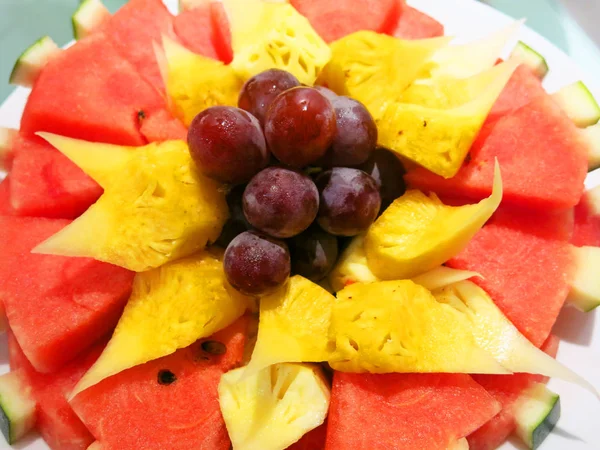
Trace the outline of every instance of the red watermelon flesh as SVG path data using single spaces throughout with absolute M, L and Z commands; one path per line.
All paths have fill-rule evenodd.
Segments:
M 10 196 L 10 178 L 8 175 L 0 184 L 0 216 L 13 216 L 17 215 L 17 213 L 12 206 Z
M 73 219 L 80 215 L 99 198 L 103 191 L 101 187 L 65 156 L 42 139 L 34 136 L 30 137 L 19 135 L 15 143 L 16 154 L 11 175 L 10 192 L 12 205 L 18 215 L 29 216 Z
M 497 223 L 504 227 L 510 228 L 547 239 L 563 241 L 567 241 L 571 240 L 574 230 L 574 209 L 559 210 L 539 211 L 509 206 L 501 205 L 495 213 L 490 219 L 488 223 L 492 224 Z
M 173 17 L 161 0 L 129 0 L 102 28 L 116 49 L 137 70 L 140 75 L 160 92 L 164 94 L 165 88 L 154 49 L 154 42 L 161 44 L 163 35 L 173 35 Z
M 327 425 L 325 422 L 324 424 L 312 430 L 303 436 L 299 441 L 288 447 L 288 450 L 325 450 L 327 429 Z
M 494 164 L 497 157 L 501 168 L 504 187 L 503 202 L 528 208 L 532 207 L 544 210 L 553 208 L 562 209 L 571 208 L 577 204 L 583 192 L 587 168 L 586 148 L 575 126 L 550 96 L 544 95 L 535 99 L 521 108 L 485 126 L 471 149 L 470 156 L 456 176 L 450 179 L 445 179 L 422 168 L 417 168 L 406 175 L 407 182 L 413 187 L 446 195 L 463 196 L 477 200 L 490 196 L 492 189 Z
M 326 450 L 350 449 L 357 450 L 401 450 L 405 449 L 436 450 L 447 448 L 450 443 L 468 435 L 496 415 L 500 409 L 499 403 L 469 376 L 462 374 L 362 374 L 335 372 L 333 382 L 327 432 Z
M 542 218 L 538 218 L 538 226 L 545 231 L 541 233 L 532 233 L 535 223 L 533 215 L 522 218 L 505 214 L 496 217 L 494 221 L 480 230 L 461 253 L 447 263 L 450 267 L 478 272 L 482 277 L 473 280 L 487 291 L 496 304 L 520 331 L 534 344 L 539 347 L 548 337 L 569 292 L 569 284 L 574 266 L 569 245 L 562 230 L 557 228 L 553 237 L 550 233 L 552 226 L 544 226 Z
M 176 34 L 185 46 L 194 52 L 210 58 L 219 59 L 219 53 L 217 49 L 216 42 L 218 35 L 212 16 L 212 2 L 205 2 L 193 9 L 181 12 L 174 20 L 174 30 Z M 222 4 L 218 5 L 222 8 Z
M 594 213 L 590 204 L 588 195 L 585 193 L 580 202 L 575 208 L 575 226 L 572 240 L 572 244 L 579 247 L 584 246 L 591 246 L 600 247 L 600 215 Z
M 291 0 L 291 4 L 303 15 L 308 19 L 315 30 L 327 43 L 332 42 L 345 36 L 361 30 L 370 30 L 382 33 L 391 32 L 397 22 L 400 11 L 400 3 L 396 0 L 339 0 L 333 1 L 311 0 Z
M 187 450 L 192 449 L 229 450 L 231 444 L 219 407 L 217 388 L 221 375 L 241 362 L 247 327 L 247 318 L 243 318 L 230 327 L 217 333 L 209 339 L 224 343 L 228 349 L 224 356 L 207 355 L 201 348 L 201 341 L 171 355 L 134 367 L 107 379 L 77 395 L 71 402 L 74 409 L 101 444 L 103 450 L 123 450 L 154 449 Z M 159 384 L 160 374 L 169 371 L 176 379 L 171 385 Z
M 146 118 L 166 109 L 165 99 L 137 73 L 133 67 L 117 51 L 101 31 L 78 42 L 51 61 L 42 71 L 34 86 L 24 111 L 21 124 L 21 131 L 25 134 L 33 134 L 39 130 L 90 141 L 135 146 L 143 145 L 147 142 L 140 130 L 140 111 Z
M 140 131 L 149 142 L 160 142 L 170 140 L 187 140 L 187 129 L 180 120 L 172 116 L 170 112 L 163 110 L 162 111 L 158 111 L 141 121 L 141 126 Z
M 215 44 L 219 57 L 224 63 L 229 64 L 233 59 L 232 39 L 229 24 L 229 20 L 225 9 L 223 5 L 220 1 L 213 1 L 211 4 L 211 15 L 214 29 L 216 30 L 216 39 Z
M 396 26 L 390 34 L 401 39 L 424 39 L 438 37 L 444 35 L 444 26 L 435 19 L 420 11 L 407 5 L 403 5 L 401 13 Z
M 37 371 L 47 373 L 57 370 L 90 346 L 115 326 L 130 292 L 134 274 L 121 268 L 86 258 L 73 258 L 34 254 L 30 253 L 34 247 L 69 224 L 67 220 L 32 218 L 0 217 L 0 299 L 4 304 L 9 324 L 22 349 Z
M 516 374 L 512 375 L 476 375 L 472 377 L 502 404 L 502 411 L 480 428 L 468 436 L 470 450 L 494 450 L 507 440 L 516 427 L 513 408 L 520 395 L 535 382 L 547 382 L 547 378 L 539 375 L 525 374 Z M 541 349 L 555 358 L 558 350 L 559 339 L 551 334 Z
M 74 412 L 68 402 L 67 397 L 80 379 L 94 363 L 101 353 L 105 343 L 94 346 L 90 351 L 74 360 L 56 372 L 49 374 L 43 374 L 36 371 L 26 358 L 13 335 L 9 331 L 8 336 L 10 363 L 12 371 L 21 370 L 25 377 L 22 381 L 31 389 L 33 397 L 37 404 L 37 413 L 36 428 L 42 436 L 50 448 L 54 450 L 85 450 L 95 439 Z

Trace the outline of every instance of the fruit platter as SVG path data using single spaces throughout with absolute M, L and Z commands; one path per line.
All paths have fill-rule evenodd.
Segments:
M 36 450 L 396 450 L 592 449 L 600 446 L 600 337 L 594 311 L 600 304 L 600 105 L 593 96 L 600 90 L 559 51 L 524 25 L 472 0 L 288 0 L 130 0 L 114 14 L 99 0 L 83 0 L 72 16 L 74 43 L 62 49 L 47 36 L 30 45 L 16 62 L 9 81 L 19 87 L 0 110 L 0 328 L 4 335 L 0 348 L 0 447 Z

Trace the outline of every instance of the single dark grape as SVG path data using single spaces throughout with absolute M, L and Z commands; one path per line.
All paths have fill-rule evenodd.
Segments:
M 238 100 L 238 106 L 254 115 L 263 126 L 264 120 L 269 107 L 274 99 L 281 93 L 287 90 L 300 85 L 296 77 L 290 73 L 279 69 L 269 69 L 251 78 L 244 84 Z
M 334 235 L 347 236 L 354 236 L 364 231 L 373 223 L 380 209 L 381 199 L 378 187 L 374 179 L 369 175 L 361 170 L 349 168 L 335 168 L 322 173 L 315 181 L 320 193 L 320 207 L 318 217 L 318 223 L 326 231 Z
M 332 101 L 336 115 L 336 121 L 337 131 L 332 144 L 320 162 L 325 167 L 348 167 L 360 165 L 367 160 L 376 147 L 378 134 L 374 119 L 363 104 L 351 98 L 340 96 Z
M 315 162 L 323 156 L 333 141 L 336 131 L 336 123 L 335 112 L 330 101 L 312 87 L 296 87 L 281 94 L 274 100 L 269 109 L 265 121 L 265 136 L 270 150 L 281 162 L 292 167 L 301 168 Z
M 332 101 L 336 99 L 338 96 L 336 93 L 329 89 L 325 87 L 316 85 L 318 86 L 314 86 L 314 89 L 318 90 L 321 94 L 325 96 L 328 100 Z
M 291 239 L 289 243 L 292 260 L 292 271 L 297 274 L 314 281 L 319 281 L 327 276 L 333 267 L 338 257 L 338 241 L 336 237 L 323 231 L 319 227 L 313 226 L 306 231 Z
M 188 142 L 190 153 L 198 168 L 202 173 L 221 182 L 234 184 L 246 182 L 268 164 L 269 154 L 261 127 L 257 119 L 247 112 L 241 109 L 227 106 L 215 106 L 207 109 L 198 114 L 193 120 L 188 131 Z
M 243 197 L 243 209 L 246 218 L 251 225 L 264 232 L 274 237 L 287 238 L 298 234 L 307 229 L 316 217 L 319 206 L 319 194 L 313 181 L 306 175 L 298 171 L 282 167 L 269 167 L 256 175 L 246 187 Z
M 233 239 L 240 234 L 251 229 L 251 225 L 247 221 L 243 212 L 242 198 L 245 187 L 244 185 L 237 185 L 227 194 L 227 203 L 229 208 L 230 216 L 223 228 L 221 234 L 216 242 L 216 244 L 224 248 L 226 248 Z
M 248 295 L 258 295 L 267 293 L 282 285 L 288 279 L 291 269 L 290 254 L 286 243 L 254 231 L 248 231 L 239 235 L 230 243 L 225 252 L 223 262 L 225 275 L 232 286 L 239 291 Z
M 381 211 L 383 211 L 396 199 L 403 195 L 406 190 L 404 179 L 405 170 L 399 158 L 392 152 L 383 148 L 377 148 L 371 155 L 368 161 L 358 167 L 373 177 L 379 187 L 382 201 Z

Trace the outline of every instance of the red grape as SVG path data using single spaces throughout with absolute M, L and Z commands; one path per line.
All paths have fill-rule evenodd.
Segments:
M 269 154 L 261 127 L 257 119 L 246 111 L 238 108 L 223 106 L 215 106 L 207 109 L 198 114 L 193 120 L 188 131 L 188 142 L 190 153 L 198 168 L 205 175 L 222 182 L 235 184 L 245 182 L 267 165 L 269 160 Z
M 361 170 L 349 168 L 335 168 L 319 175 L 316 181 L 320 194 L 320 207 L 318 217 L 318 223 L 326 231 L 334 235 L 347 236 L 354 236 L 366 230 L 373 223 L 379 211 L 381 202 L 379 190 L 375 181 L 371 176 Z
M 318 86 L 318 85 L 313 88 L 317 90 L 329 100 L 333 102 L 338 96 L 336 93 L 329 89 L 323 86 Z
M 373 177 L 379 187 L 382 200 L 381 211 L 383 211 L 396 199 L 403 195 L 407 189 L 403 178 L 405 170 L 399 158 L 392 152 L 383 148 L 377 148 L 371 155 L 368 161 L 358 167 Z
M 240 94 L 238 101 L 238 106 L 254 115 L 258 119 L 260 123 L 264 125 L 264 119 L 269 107 L 274 99 L 281 93 L 289 89 L 300 85 L 299 81 L 291 73 L 278 69 L 270 69 L 254 76 L 245 83 Z
M 283 163 L 298 169 L 315 162 L 323 156 L 333 141 L 336 133 L 336 121 L 335 112 L 330 101 L 312 87 L 296 87 L 281 94 L 273 101 L 265 119 L 265 135 L 270 151 Z
M 272 236 L 283 238 L 291 237 L 300 233 L 309 227 L 316 217 L 319 206 L 319 194 L 313 181 L 307 176 L 295 170 L 279 167 L 269 167 L 256 175 L 246 187 L 243 197 L 243 205 L 244 213 L 249 223 L 260 230 Z
M 314 281 L 319 281 L 328 275 L 337 260 L 338 254 L 338 242 L 336 237 L 327 233 L 315 226 L 313 226 L 306 231 L 295 237 L 290 240 L 290 251 L 292 258 L 292 272 Z
M 225 252 L 223 264 L 226 277 L 230 284 L 240 292 L 250 295 L 258 295 L 267 293 L 282 285 L 290 277 L 291 263 L 289 251 L 285 242 L 274 239 L 260 233 L 252 231 L 248 231 L 239 235 L 230 243 Z
M 320 162 L 325 167 L 347 167 L 360 165 L 365 162 L 376 147 L 378 134 L 374 119 L 362 103 L 347 97 L 338 97 L 332 101 L 336 115 L 337 132 L 332 144 Z

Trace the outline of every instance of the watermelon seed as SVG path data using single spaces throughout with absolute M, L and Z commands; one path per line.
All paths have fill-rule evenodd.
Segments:
M 177 378 L 174 373 L 169 370 L 160 370 L 158 374 L 158 383 L 162 385 L 169 385 L 173 383 L 177 380 Z
M 141 121 L 146 118 L 145 112 L 143 110 L 139 110 L 137 114 L 138 120 Z
M 221 355 L 225 353 L 226 353 L 226 346 L 222 343 L 218 341 L 210 340 L 206 341 L 201 344 L 202 349 L 206 352 L 213 355 Z

